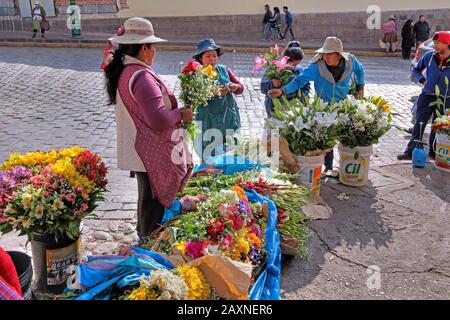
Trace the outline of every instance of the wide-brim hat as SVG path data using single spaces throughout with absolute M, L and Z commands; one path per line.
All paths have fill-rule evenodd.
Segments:
M 323 54 L 334 53 L 339 53 L 344 59 L 348 61 L 350 57 L 349 53 L 344 52 L 343 45 L 342 41 L 339 38 L 335 37 L 328 37 L 325 41 L 323 47 L 317 50 L 316 53 L 317 53 L 312 59 L 310 63 L 314 63 L 322 59 L 323 55 Z
M 156 43 L 167 42 L 167 40 L 157 37 L 155 35 L 152 23 L 148 20 L 140 17 L 134 17 L 136 18 L 131 18 L 125 21 L 124 25 L 119 29 L 118 33 L 113 37 L 109 39 L 112 43 L 119 44 L 143 44 Z
M 224 51 L 222 47 L 216 44 L 214 40 L 210 38 L 206 38 L 201 40 L 197 43 L 197 50 L 194 54 L 193 56 L 194 58 L 199 56 L 203 53 L 209 51 L 217 51 L 219 56 L 223 55 Z

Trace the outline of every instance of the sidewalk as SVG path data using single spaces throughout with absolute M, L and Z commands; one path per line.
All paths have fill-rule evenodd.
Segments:
M 78 39 L 72 38 L 69 33 L 56 33 L 49 31 L 46 35 L 45 39 L 40 38 L 40 33 L 38 33 L 36 38 L 32 39 L 32 32 L 21 32 L 3 31 L 0 35 L 0 46 L 19 47 L 77 48 L 104 48 L 107 39 L 112 36 L 111 34 L 97 33 L 85 33 Z M 215 38 L 216 42 L 223 46 L 226 50 L 244 52 L 260 52 L 263 50 L 274 46 L 276 42 L 263 41 L 259 40 L 255 41 L 229 40 L 222 38 Z M 360 56 L 397 57 L 401 56 L 401 52 L 393 53 L 387 53 L 376 46 L 378 44 L 364 43 L 344 43 L 345 50 Z M 195 44 L 199 39 L 187 36 L 188 37 L 169 37 L 167 44 L 161 44 L 160 48 L 166 50 L 187 50 L 191 51 L 195 48 Z M 313 54 L 316 49 L 321 47 L 323 43 L 315 42 L 302 42 L 302 46 L 306 54 Z M 280 47 L 285 47 L 289 40 L 277 42 Z

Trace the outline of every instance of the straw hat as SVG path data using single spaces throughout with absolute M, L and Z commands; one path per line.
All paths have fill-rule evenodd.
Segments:
M 335 37 L 328 37 L 325 41 L 323 47 L 321 48 L 316 51 L 317 55 L 313 57 L 313 58 L 310 63 L 314 63 L 320 60 L 321 59 L 323 54 L 334 53 L 339 53 L 342 57 L 348 61 L 351 54 L 344 52 L 343 48 L 343 44 L 341 40 L 339 38 Z
M 136 18 L 131 18 L 125 21 L 124 25 L 119 29 L 118 33 L 113 37 L 109 39 L 113 44 L 141 44 L 156 43 L 167 42 L 167 40 L 156 37 L 154 31 L 152 23 L 148 20 L 140 17 L 134 17 Z

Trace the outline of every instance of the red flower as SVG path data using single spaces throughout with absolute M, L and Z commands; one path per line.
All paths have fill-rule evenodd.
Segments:
M 217 241 L 218 236 L 220 236 L 224 231 L 224 224 L 222 220 L 221 219 L 217 219 L 213 221 L 213 223 L 209 226 L 207 231 L 213 241 Z
M 231 226 L 233 230 L 237 231 L 241 229 L 243 226 L 243 221 L 242 217 L 236 214 L 234 214 L 227 217 L 229 218 L 231 222 Z
M 194 259 L 195 259 L 199 258 L 203 256 L 203 242 L 199 241 L 195 242 L 188 242 L 186 246 L 186 255 L 191 258 Z
M 194 73 L 201 68 L 202 68 L 202 65 L 199 63 L 193 60 L 190 60 L 188 64 L 183 68 L 182 73 L 185 74 L 189 74 Z

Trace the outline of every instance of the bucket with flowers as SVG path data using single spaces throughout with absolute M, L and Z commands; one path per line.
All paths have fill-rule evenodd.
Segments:
M 74 147 L 69 149 L 32 152 L 24 155 L 13 153 L 0 167 L 0 232 L 4 234 L 14 230 L 28 237 L 31 242 L 36 281 L 38 291 L 58 293 L 64 290 L 70 266 L 77 264 L 81 221 L 86 217 L 92 214 L 97 205 L 103 198 L 107 183 L 106 177 L 107 169 L 99 156 L 85 149 L 78 147 Z

